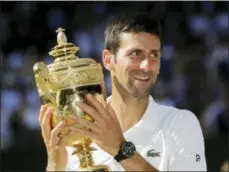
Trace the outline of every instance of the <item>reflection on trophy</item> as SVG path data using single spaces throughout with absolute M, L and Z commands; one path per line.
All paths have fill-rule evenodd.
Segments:
M 53 48 L 49 53 L 54 59 L 53 64 L 47 65 L 41 61 L 35 64 L 33 69 L 38 92 L 42 103 L 54 107 L 54 114 L 52 120 L 52 127 L 54 127 L 63 119 L 68 119 L 68 125 L 65 129 L 61 131 L 61 137 L 68 133 L 70 127 L 82 127 L 79 125 L 74 125 L 70 118 L 67 117 L 70 115 L 76 115 L 88 120 L 93 121 L 92 117 L 80 110 L 76 104 L 78 101 L 82 101 L 86 103 L 85 96 L 88 93 L 94 95 L 100 102 L 104 104 L 107 96 L 105 88 L 104 77 L 102 70 L 102 66 L 91 58 L 79 58 L 74 54 L 79 51 L 79 47 L 77 47 L 71 43 L 67 43 L 67 39 L 63 29 L 59 27 L 57 38 L 58 45 Z M 85 136 L 77 134 L 69 139 L 66 144 L 68 146 L 73 146 L 78 149 L 74 152 L 78 157 L 80 161 L 80 168 L 83 171 L 108 171 L 108 167 L 103 165 L 94 165 L 93 159 L 90 151 L 96 150 L 90 146 L 92 140 Z

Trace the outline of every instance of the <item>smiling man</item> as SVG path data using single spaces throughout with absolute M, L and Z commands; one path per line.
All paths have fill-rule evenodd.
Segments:
M 161 38 L 161 28 L 159 23 L 148 15 L 136 13 L 137 14 L 122 14 L 114 17 L 109 21 L 105 31 L 105 47 L 102 53 L 102 57 L 104 66 L 110 72 L 112 80 L 112 94 L 108 99 L 107 106 L 104 106 L 91 95 L 85 96 L 91 107 L 83 103 L 78 104 L 79 108 L 93 117 L 95 122 L 90 122 L 75 116 L 71 117 L 77 122 L 84 126 L 90 128 L 90 132 L 86 130 L 72 128 L 77 132 L 81 133 L 90 137 L 96 141 L 94 145 L 98 150 L 93 153 L 93 157 L 95 164 L 108 165 L 111 171 L 206 171 L 206 167 L 204 141 L 200 125 L 196 117 L 192 112 L 162 105 L 156 103 L 150 93 L 157 79 L 160 68 Z M 65 125 L 64 121 L 54 129 L 51 135 L 54 135 L 45 143 L 50 143 L 48 152 L 54 152 L 49 159 L 47 169 L 57 170 L 79 171 L 79 161 L 76 156 L 72 156 L 73 148 L 68 147 L 66 152 L 59 142 L 58 133 Z M 40 121 L 47 120 L 51 112 L 43 107 L 41 110 L 41 117 Z M 45 130 L 44 124 L 42 131 Z

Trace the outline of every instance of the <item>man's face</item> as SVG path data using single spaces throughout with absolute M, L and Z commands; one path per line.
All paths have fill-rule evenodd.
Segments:
M 148 33 L 144 32 L 137 33 L 122 33 L 120 36 L 120 47 L 117 52 L 115 57 L 115 63 L 113 64 L 112 77 L 116 78 L 118 84 L 126 91 L 133 96 L 137 98 L 144 98 L 149 96 L 151 88 L 156 81 L 157 77 L 159 73 L 160 65 L 160 51 L 161 43 L 158 37 Z

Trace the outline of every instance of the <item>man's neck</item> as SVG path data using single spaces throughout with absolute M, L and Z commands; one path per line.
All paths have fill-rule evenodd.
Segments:
M 130 96 L 124 95 L 126 96 L 120 95 L 120 93 L 114 89 L 112 91 L 112 97 L 110 103 L 110 104 L 114 110 L 119 121 L 121 126 L 122 131 L 124 132 L 131 128 L 132 127 L 137 123 L 138 123 L 141 118 L 145 112 L 147 108 L 149 100 L 149 96 L 148 98 L 141 99 L 135 98 L 134 97 L 129 95 Z

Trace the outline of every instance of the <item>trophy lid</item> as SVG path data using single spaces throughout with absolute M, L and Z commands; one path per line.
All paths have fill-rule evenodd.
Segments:
M 102 70 L 102 66 L 94 60 L 90 58 L 79 58 L 79 57 L 75 55 L 79 50 L 80 48 L 71 43 L 67 43 L 67 38 L 64 32 L 65 31 L 63 28 L 59 28 L 55 31 L 58 33 L 57 36 L 57 43 L 59 44 L 52 48 L 48 55 L 52 56 L 54 58 L 54 62 L 52 64 L 48 65 L 49 73 L 51 75 L 51 79 L 49 80 L 50 84 L 52 84 L 56 85 L 60 89 L 68 88 L 73 86 L 80 86 L 89 85 L 100 84 L 104 82 L 104 78 Z
M 72 63 L 68 63 L 65 65 L 75 66 L 73 67 L 80 66 L 88 65 L 92 64 L 96 64 L 96 63 L 93 59 L 89 58 L 80 58 L 77 56 L 74 55 L 80 50 L 80 48 L 71 43 L 69 43 L 67 42 L 67 38 L 64 32 L 66 30 L 62 28 L 59 28 L 55 31 L 58 33 L 57 36 L 57 43 L 59 44 L 52 48 L 48 55 L 52 56 L 55 59 L 52 67 L 56 68 L 60 68 L 65 66 L 64 63 L 61 63 L 61 65 L 58 65 L 58 62 L 69 61 L 74 62 Z
M 67 43 L 67 38 L 64 32 L 66 30 L 62 28 L 59 28 L 55 31 L 58 33 L 57 36 L 57 42 L 59 44 L 52 48 L 52 51 L 49 52 L 49 55 L 53 56 L 54 58 L 58 58 L 72 54 L 75 54 L 78 50 L 79 52 L 79 47 L 78 47 L 71 43 Z

